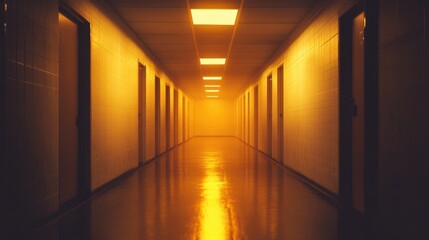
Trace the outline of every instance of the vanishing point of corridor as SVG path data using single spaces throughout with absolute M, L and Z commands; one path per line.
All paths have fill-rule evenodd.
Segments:
M 213 239 L 287 239 L 330 240 L 337 239 L 337 210 L 291 173 L 263 155 L 234 137 L 195 137 L 164 155 L 150 164 L 136 171 L 129 177 L 95 197 L 75 211 L 65 216 L 58 221 L 42 229 L 38 234 L 38 239 Z

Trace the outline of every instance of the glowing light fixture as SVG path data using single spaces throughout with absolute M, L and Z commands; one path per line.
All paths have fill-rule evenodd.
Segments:
M 191 13 L 194 26 L 195 25 L 233 25 L 235 24 L 238 11 L 237 9 L 191 9 Z
M 207 76 L 203 77 L 203 80 L 220 80 L 223 78 L 220 76 Z
M 218 88 L 221 86 L 219 85 L 203 85 L 207 88 Z
M 226 59 L 224 58 L 200 58 L 200 61 L 201 65 L 224 65 L 226 61 Z
M 218 98 L 219 96 L 214 95 L 211 95 L 207 96 L 207 98 Z
M 220 92 L 220 90 L 218 89 L 206 89 L 205 92 L 216 93 Z

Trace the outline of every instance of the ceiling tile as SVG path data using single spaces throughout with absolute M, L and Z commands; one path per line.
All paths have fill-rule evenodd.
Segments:
M 208 8 L 216 8 L 221 9 L 225 8 L 226 9 L 230 9 L 232 8 L 237 9 L 240 7 L 241 1 L 239 0 L 218 0 L 212 1 L 214 0 L 209 1 L 205 0 L 204 1 L 200 0 L 189 0 L 191 9 L 194 8 L 201 8 L 199 9 Z
M 188 7 L 186 1 L 168 0 L 143 0 L 145 1 L 139 0 L 109 0 L 109 2 L 111 2 L 113 6 L 118 7 L 130 7 L 151 8 L 157 8 L 161 7 L 170 8 L 184 8 Z
M 199 44 L 198 47 L 199 56 L 205 58 L 213 58 L 222 57 L 226 58 L 228 53 L 229 45 L 223 44 L 215 44 L 217 45 L 209 44 Z
M 239 21 L 240 24 L 245 23 L 243 24 L 254 23 L 271 23 L 275 24 L 282 23 L 290 23 L 295 24 L 299 22 L 305 15 L 308 11 L 308 8 L 246 8 L 242 10 Z
M 133 28 L 136 33 L 141 34 L 183 34 L 192 33 L 192 29 L 188 23 L 158 23 L 138 22 L 129 22 L 129 25 Z
M 190 18 L 188 13 L 187 8 L 159 8 L 127 7 L 118 8 L 119 13 L 123 16 L 126 21 L 131 22 L 142 22 L 163 23 L 190 23 Z
M 139 37 L 147 44 L 193 44 L 193 37 L 191 33 L 184 33 L 172 34 L 166 33 L 168 34 L 139 34 Z
M 237 31 L 237 35 L 242 35 L 240 34 L 249 35 L 280 35 L 284 36 L 289 34 L 296 25 L 297 24 L 291 24 L 285 23 L 287 24 L 240 24 L 238 27 Z

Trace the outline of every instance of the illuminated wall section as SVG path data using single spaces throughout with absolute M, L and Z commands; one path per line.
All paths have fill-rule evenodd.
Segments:
M 194 101 L 189 101 L 189 126 L 188 124 L 189 130 L 189 134 L 188 139 L 193 137 L 195 135 L 194 122 L 195 122 L 194 117 Z
M 145 141 L 146 145 L 145 160 L 149 160 L 155 157 L 155 72 L 147 67 L 146 68 L 146 124 L 146 132 Z
M 185 141 L 189 139 L 190 135 L 190 129 L 189 131 L 190 125 L 190 119 L 192 116 L 191 117 L 190 106 L 190 102 L 187 98 L 186 100 L 185 111 L 185 117 L 186 115 L 185 122 Z
M 241 96 L 240 96 L 235 100 L 234 104 L 235 110 L 235 123 L 234 127 L 235 131 L 234 132 L 234 136 L 241 139 L 241 117 L 242 119 L 241 112 L 241 108 L 240 104 L 241 100 Z
M 234 130 L 235 114 L 234 107 L 235 105 L 233 100 L 225 99 L 201 99 L 197 100 L 194 100 L 193 105 L 194 103 L 194 136 L 234 136 Z
M 152 59 L 142 48 L 135 36 L 111 8 L 108 4 L 102 2 L 96 3 L 88 1 L 68 1 L 72 7 L 91 23 L 91 124 L 92 128 L 91 137 L 91 164 L 92 188 L 94 189 L 137 166 L 138 120 L 138 87 L 138 61 L 146 66 L 146 153 L 145 159 L 149 160 L 155 157 L 155 146 L 154 142 L 155 136 L 155 75 L 161 79 L 161 152 L 165 151 L 166 142 L 165 101 L 165 84 L 168 82 L 172 90 L 174 85 L 169 78 L 156 64 Z
M 249 123 L 249 144 L 254 147 L 255 147 L 255 134 L 254 130 L 255 124 L 255 117 L 254 119 L 255 114 L 255 110 L 254 95 L 253 88 L 249 89 L 248 89 L 247 93 L 250 97 L 250 101 Z
M 277 158 L 277 151 L 280 146 L 284 148 L 284 164 L 306 176 L 334 193 L 338 192 L 338 136 L 339 130 L 338 113 L 338 14 L 340 7 L 345 1 L 333 3 L 324 8 L 307 26 L 301 28 L 299 33 L 278 58 L 272 59 L 270 64 L 260 76 L 258 80 L 245 91 L 252 91 L 254 86 L 258 83 L 259 100 L 258 149 L 267 153 L 267 77 L 272 73 L 272 135 L 273 141 L 272 150 L 273 158 Z M 284 146 L 277 145 L 277 68 L 283 63 L 284 65 Z
M 271 148 L 272 158 L 279 160 L 278 159 L 278 146 L 278 135 L 277 133 L 278 129 L 278 102 L 277 96 L 278 91 L 277 86 L 278 81 L 277 70 L 277 66 L 275 66 L 272 70 L 271 75 L 272 73 L 272 140 L 272 144 Z
M 259 117 L 260 115 L 258 126 L 258 142 L 261 144 L 258 144 L 258 150 L 259 150 L 266 153 L 267 151 L 267 130 L 266 132 L 267 126 L 267 81 L 266 76 L 258 82 L 259 102 L 260 103 L 259 108 Z

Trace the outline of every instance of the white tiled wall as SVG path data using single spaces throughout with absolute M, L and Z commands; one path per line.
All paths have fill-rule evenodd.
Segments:
M 237 100 L 238 106 L 240 101 L 249 90 L 252 94 L 254 86 L 258 84 L 259 100 L 258 149 L 267 153 L 267 78 L 271 73 L 273 78 L 272 91 L 272 157 L 276 159 L 279 147 L 283 147 L 283 159 L 284 164 L 306 176 L 334 193 L 338 192 L 338 136 L 339 132 L 338 75 L 338 24 L 339 9 L 345 1 L 331 1 L 313 20 L 291 43 L 277 59 L 273 59 L 271 65 L 263 72 L 258 81 L 251 85 Z M 277 129 L 277 69 L 282 63 L 284 67 L 284 146 L 278 146 Z M 253 125 L 250 129 L 252 140 L 253 132 Z M 251 101 L 252 109 L 255 104 Z M 251 125 L 255 122 L 251 120 Z

